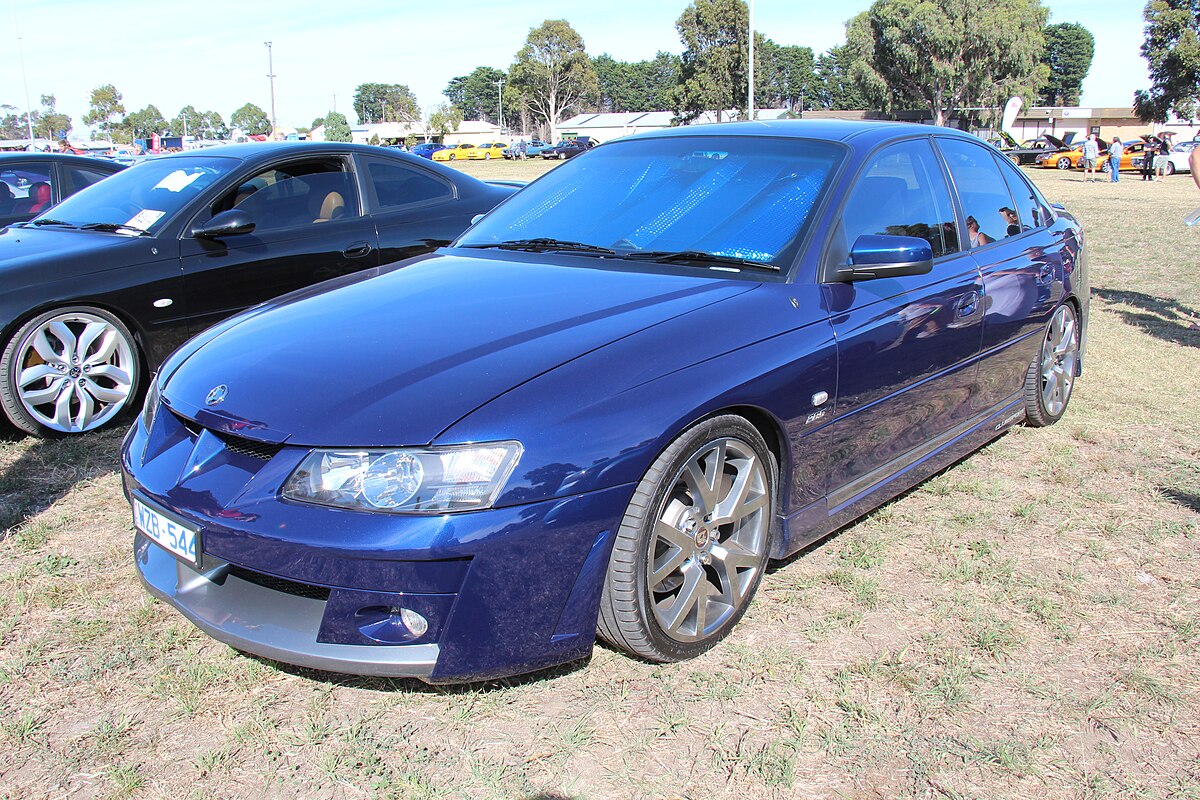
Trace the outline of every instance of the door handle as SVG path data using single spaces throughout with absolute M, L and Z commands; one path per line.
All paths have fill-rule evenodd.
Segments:
M 957 315 L 961 318 L 971 317 L 978 309 L 979 294 L 975 291 L 970 291 L 961 297 L 957 304 Z
M 347 246 L 342 252 L 342 255 L 348 258 L 360 258 L 369 254 L 373 250 L 369 242 L 359 242 Z

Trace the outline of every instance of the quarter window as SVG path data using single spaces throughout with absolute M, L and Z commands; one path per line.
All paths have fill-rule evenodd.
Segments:
M 960 249 L 947 184 L 928 139 L 918 139 L 899 143 L 886 149 L 874 157 L 859 179 L 848 200 L 842 222 L 848 251 L 860 235 L 891 235 L 923 238 L 929 242 L 935 258 L 956 252 Z
M 979 247 L 1022 232 L 1022 225 L 1007 185 L 992 154 L 984 148 L 968 142 L 942 138 L 937 142 L 946 159 L 966 217 L 967 235 L 969 247 Z
M 1035 193 L 1019 170 L 1006 159 L 998 158 L 997 163 L 1015 203 L 1014 208 L 1018 216 L 1018 223 L 1022 232 L 1045 225 L 1048 217 Z

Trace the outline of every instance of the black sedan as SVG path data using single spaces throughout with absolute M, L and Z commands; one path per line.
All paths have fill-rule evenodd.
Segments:
M 432 251 L 456 238 L 476 217 L 516 191 L 515 186 L 489 184 L 410 155 L 367 146 L 328 143 L 236 144 L 150 160 L 102 181 L 34 219 L 0 230 L 0 404 L 15 427 L 36 435 L 71 434 L 95 429 L 113 420 L 136 399 L 145 374 L 188 337 L 239 310 L 311 284 Z
M 58 153 L 21 153 L 0 153 L 0 227 L 21 221 L 29 220 L 75 193 L 123 169 L 124 165 L 101 159 Z
M 564 160 L 580 154 L 596 146 L 598 143 L 588 137 L 579 137 L 575 139 L 563 141 L 554 147 L 543 150 L 541 154 L 544 159 L 555 159 Z

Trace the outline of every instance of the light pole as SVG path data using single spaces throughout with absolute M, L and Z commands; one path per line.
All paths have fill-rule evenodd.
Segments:
M 502 91 L 505 80 L 503 77 L 494 82 L 498 87 L 498 94 L 499 116 L 498 124 L 501 136 L 503 134 L 504 121 L 503 118 L 503 96 Z
M 754 0 L 749 0 L 749 12 L 748 16 L 749 38 L 748 90 L 748 119 L 753 120 L 755 116 L 755 100 L 754 95 L 755 91 L 754 74 Z
M 29 98 L 28 85 L 23 56 L 23 51 L 21 42 L 21 38 L 17 22 L 13 0 L 10 0 L 9 4 L 13 22 L 13 27 L 16 38 L 19 60 L 24 87 L 24 91 L 26 103 L 26 111 L 27 127 L 29 139 L 29 147 L 33 147 L 34 139 L 34 135 L 32 123 L 32 111 Z
M 275 75 L 273 71 L 273 61 L 272 42 L 268 41 L 264 43 L 268 51 L 269 70 L 267 76 L 270 80 L 271 114 L 271 136 L 272 140 L 276 139 L 276 133 L 277 129 L 274 84 Z

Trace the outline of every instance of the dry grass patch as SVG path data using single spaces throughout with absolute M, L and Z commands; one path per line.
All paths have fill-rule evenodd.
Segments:
M 1200 412 L 1200 333 L 1188 327 L 1200 305 L 1200 234 L 1179 221 L 1200 199 L 1186 176 L 1158 184 L 1089 185 L 1074 175 L 1038 170 L 1036 180 L 1086 221 L 1095 294 L 1087 371 L 1063 423 L 1046 430 L 1018 429 L 810 551 L 772 569 L 743 624 L 727 643 L 694 662 L 666 666 L 641 663 L 599 647 L 590 661 L 522 679 L 451 688 L 318 674 L 236 654 L 204 636 L 138 586 L 130 560 L 131 529 L 116 470 L 120 431 L 61 443 L 9 437 L 0 446 L 0 724 L 0 794 L 6 797 L 665 798 L 1200 798 Z M 455 164 L 482 177 L 531 177 L 554 162 Z

